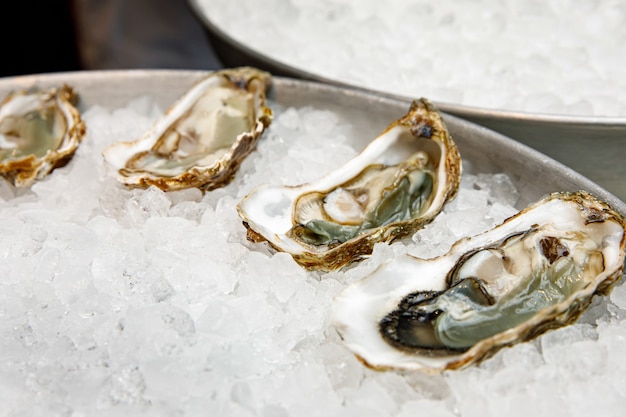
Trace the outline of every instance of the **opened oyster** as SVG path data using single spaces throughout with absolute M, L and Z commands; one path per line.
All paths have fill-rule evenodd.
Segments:
M 271 74 L 249 67 L 215 71 L 194 84 L 155 124 L 145 135 L 138 140 L 113 144 L 102 152 L 108 168 L 119 181 L 127 186 L 145 188 L 152 185 L 166 191 L 195 187 L 205 190 L 210 190 L 227 185 L 232 179 L 241 163 L 255 147 L 257 141 L 264 130 L 271 123 L 272 115 L 271 109 L 266 105 L 266 91 L 271 87 Z
M 572 193 L 555 193 L 529 207 L 488 232 L 458 241 L 445 256 L 426 260 L 407 255 L 388 261 L 370 275 L 348 287 L 336 300 L 334 315 L 335 324 L 344 342 L 366 365 L 378 369 L 420 370 L 431 373 L 463 367 L 493 354 L 500 348 L 533 338 L 550 329 L 574 322 L 589 304 L 594 294 L 607 294 L 623 274 L 625 254 L 625 220 L 620 214 L 585 192 Z
M 75 106 L 77 95 L 71 86 L 63 85 L 62 87 L 29 91 L 20 91 L 9 94 L 0 105 L 0 175 L 17 187 L 29 186 L 34 182 L 43 178 L 56 168 L 64 165 L 71 159 L 84 136 L 86 130 L 79 111 Z
M 297 262 L 306 268 L 332 270 L 370 254 L 376 242 L 387 242 L 409 235 L 430 221 L 439 213 L 446 202 L 455 196 L 460 179 L 461 165 L 459 153 L 447 130 L 439 112 L 425 98 L 414 102 L 406 115 L 393 123 L 358 155 L 346 164 L 315 182 L 298 186 L 261 186 L 249 194 L 238 204 L 238 212 L 248 230 L 248 238 L 258 241 L 266 240 L 277 250 L 290 253 Z

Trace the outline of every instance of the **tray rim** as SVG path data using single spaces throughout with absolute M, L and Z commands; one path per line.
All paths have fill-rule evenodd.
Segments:
M 71 80 L 78 80 L 85 83 L 99 84 L 105 81 L 109 81 L 134 79 L 187 80 L 191 83 L 197 79 L 214 71 L 212 70 L 148 69 L 130 69 L 128 70 L 99 70 L 73 71 L 33 74 L 8 77 L 0 77 L 0 91 L 7 91 L 32 88 L 40 84 L 54 84 L 71 83 Z M 444 109 L 440 108 L 444 117 L 484 135 L 488 135 L 496 140 L 519 153 L 529 156 L 574 181 L 580 183 L 581 187 L 592 190 L 592 194 L 605 201 L 617 211 L 626 217 L 626 203 L 598 184 L 564 164 L 528 146 L 492 129 L 449 113 Z M 304 80 L 281 76 L 273 76 L 275 89 L 307 89 L 315 93 L 354 99 L 377 105 L 405 106 L 412 100 L 405 98 L 392 97 L 374 92 L 311 80 Z

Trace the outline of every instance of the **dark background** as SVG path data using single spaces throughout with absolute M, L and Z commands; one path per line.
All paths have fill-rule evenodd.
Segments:
M 81 68 L 75 35 L 75 30 L 71 2 L 67 1 L 17 1 L 11 2 L 12 13 L 8 13 L 8 9 L 4 9 L 3 21 L 0 25 L 0 31 L 2 50 L 2 56 L 0 67 L 0 75 L 4 76 L 70 70 L 77 70 Z M 8 8 L 8 3 L 3 6 Z
M 186 0 L 23 0 L 10 2 L 11 7 L 5 10 L 3 22 L 0 26 L 2 57 L 0 61 L 0 77 L 51 72 L 108 69 L 158 68 L 183 69 L 216 69 L 222 67 L 212 48 L 200 22 L 192 12 Z

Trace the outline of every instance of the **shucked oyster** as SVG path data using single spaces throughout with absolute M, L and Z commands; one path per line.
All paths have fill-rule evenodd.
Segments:
M 86 130 L 79 111 L 74 105 L 77 100 L 76 92 L 68 85 L 57 88 L 15 92 L 8 95 L 0 105 L 0 174 L 16 186 L 29 186 L 34 182 L 43 178 L 56 168 L 64 165 L 71 159 L 84 136 Z
M 376 242 L 387 242 L 409 235 L 433 219 L 441 210 L 444 204 L 456 195 L 461 173 L 461 162 L 457 148 L 449 135 L 439 112 L 425 98 L 414 102 L 405 116 L 394 122 L 358 155 L 346 164 L 315 182 L 298 186 L 264 186 L 252 191 L 238 204 L 238 211 L 247 229 L 250 240 L 267 240 L 275 249 L 290 253 L 297 262 L 306 268 L 332 270 L 370 254 Z
M 350 286 L 336 299 L 333 313 L 336 326 L 344 342 L 368 366 L 379 369 L 421 370 L 430 373 L 463 367 L 489 356 L 502 347 L 533 338 L 548 330 L 569 324 L 575 320 L 589 304 L 594 294 L 607 294 L 623 274 L 625 254 L 625 220 L 621 215 L 587 193 L 555 193 L 529 207 L 488 232 L 458 241 L 445 256 L 427 260 L 406 256 L 391 260 L 379 267 L 375 272 Z
M 254 148 L 258 139 L 266 127 L 271 123 L 272 115 L 271 109 L 266 105 L 266 91 L 271 87 L 271 74 L 249 67 L 215 71 L 194 84 L 154 125 L 144 136 L 132 142 L 115 143 L 104 150 L 103 155 L 108 167 L 119 181 L 127 186 L 146 188 L 153 185 L 165 191 L 196 187 L 206 191 L 228 185 L 241 163 Z

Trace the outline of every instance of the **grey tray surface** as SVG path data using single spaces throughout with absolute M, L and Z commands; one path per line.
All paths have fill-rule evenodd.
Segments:
M 441 110 L 489 128 L 527 145 L 561 162 L 584 175 L 626 201 L 626 166 L 623 162 L 626 158 L 626 118 L 583 117 L 540 114 L 478 108 L 433 100 Z M 187 0 L 190 8 L 205 29 L 206 35 L 223 64 L 230 67 L 235 66 L 250 65 L 270 71 L 274 74 L 299 79 L 316 81 L 372 93 L 403 101 L 409 101 L 416 97 L 403 97 L 350 84 L 310 72 L 305 69 L 292 66 L 271 57 L 236 40 L 214 23 L 199 4 L 199 0 Z
M 585 190 L 606 201 L 621 213 L 626 214 L 626 204 L 619 198 L 588 178 L 546 155 L 510 138 L 474 123 L 444 112 L 444 118 L 464 160 L 474 173 L 507 173 L 520 192 L 519 209 L 551 192 Z M 4 96 L 11 90 L 60 85 L 66 83 L 73 86 L 80 95 L 79 107 L 83 111 L 94 105 L 99 105 L 112 109 L 124 106 L 131 100 L 144 95 L 154 97 L 163 110 L 168 107 L 197 80 L 208 73 L 203 71 L 167 70 L 119 70 L 115 71 L 88 71 L 33 75 L 0 79 L 0 95 Z M 344 119 L 350 121 L 362 141 L 355 146 L 363 146 L 380 132 L 392 121 L 403 115 L 408 110 L 408 101 L 369 92 L 321 83 L 282 77 L 274 77 L 273 99 L 278 105 L 299 107 L 310 106 L 335 111 Z

